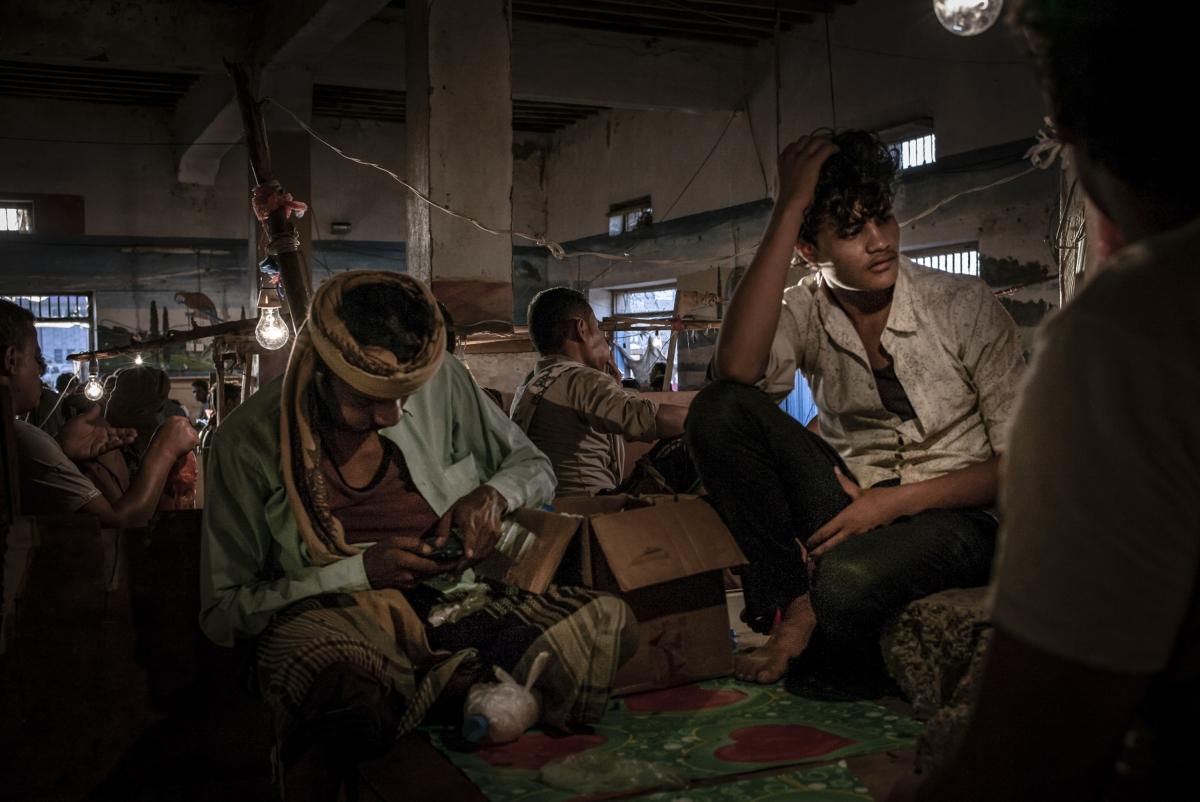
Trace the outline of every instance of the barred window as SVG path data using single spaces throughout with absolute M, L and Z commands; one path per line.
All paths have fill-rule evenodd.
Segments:
M 33 212 L 32 203 L 24 202 L 0 201 L 0 231 L 8 232 L 33 233 Z
M 951 273 L 975 276 L 979 276 L 980 255 L 977 243 L 965 243 L 937 249 L 927 249 L 906 253 L 914 262 Z

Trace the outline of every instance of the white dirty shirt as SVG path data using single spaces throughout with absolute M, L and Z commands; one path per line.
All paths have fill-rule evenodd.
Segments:
M 1165 674 L 1171 713 L 1196 708 L 1200 674 L 1200 421 L 1195 408 L 1200 392 L 1200 330 L 1196 327 L 1200 281 L 1196 256 L 1200 240 L 1200 219 L 1122 249 L 1064 310 L 1040 330 L 1029 381 L 1016 414 L 1003 484 L 1006 519 L 1001 535 L 992 590 L 993 621 L 1020 640 L 1046 652 L 1100 670 L 1138 674 Z M 1200 743 L 1194 725 L 1188 728 L 1193 744 Z
M 935 478 L 986 460 L 1003 450 L 1024 362 L 1015 324 L 982 280 L 919 266 L 901 256 L 888 322 L 881 338 L 883 349 L 893 358 L 895 372 L 917 416 L 905 422 L 883 405 L 865 349 L 847 314 L 820 290 L 820 277 L 812 275 L 785 291 L 780 319 L 760 388 L 779 399 L 792 390 L 797 368 L 810 384 L 819 413 L 821 435 L 839 452 L 863 488 L 894 479 L 907 484 Z

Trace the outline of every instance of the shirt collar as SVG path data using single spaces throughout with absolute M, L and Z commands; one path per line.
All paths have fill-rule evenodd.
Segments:
M 898 259 L 898 271 L 887 325 L 888 329 L 899 332 L 917 332 L 917 323 L 914 311 L 912 279 L 913 264 L 907 257 L 900 255 Z
M 907 257 L 899 256 L 898 271 L 886 328 L 894 332 L 916 332 L 918 327 L 914 311 L 912 277 L 912 263 Z M 817 289 L 814 294 L 827 332 L 842 348 L 865 357 L 859 336 L 854 330 L 847 315 L 829 298 L 822 288 L 823 281 L 818 273 L 816 277 Z
M 553 353 L 541 357 L 536 364 L 536 369 L 540 370 L 556 363 L 583 364 L 570 359 L 563 354 Z

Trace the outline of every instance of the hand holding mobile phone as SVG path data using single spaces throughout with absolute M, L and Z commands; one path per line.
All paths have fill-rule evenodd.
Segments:
M 438 562 L 449 562 L 458 560 L 463 556 L 465 547 L 461 532 L 458 527 L 452 527 L 448 538 L 441 548 L 436 548 L 431 553 L 423 555 L 428 559 Z M 432 544 L 436 539 L 436 532 L 426 537 L 426 541 Z

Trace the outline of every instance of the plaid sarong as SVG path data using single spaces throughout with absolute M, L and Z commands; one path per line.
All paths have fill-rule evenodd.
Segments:
M 602 717 L 618 667 L 631 656 L 637 644 L 636 622 L 626 603 L 612 596 L 576 587 L 552 587 L 541 596 L 498 585 L 490 591 L 487 605 L 462 619 L 428 631 L 430 642 L 446 656 L 431 666 L 415 666 L 401 645 L 378 624 L 376 617 L 347 594 L 328 594 L 305 599 L 279 612 L 258 639 L 253 669 L 253 683 L 273 713 L 277 743 L 283 742 L 318 675 L 335 664 L 349 664 L 365 671 L 407 702 L 396 735 L 405 735 L 419 724 L 463 661 L 488 657 L 489 645 L 511 635 L 500 650 L 517 656 L 510 672 L 520 682 L 539 653 L 549 651 L 552 658 L 536 685 L 542 696 L 542 722 L 552 725 L 593 722 Z

